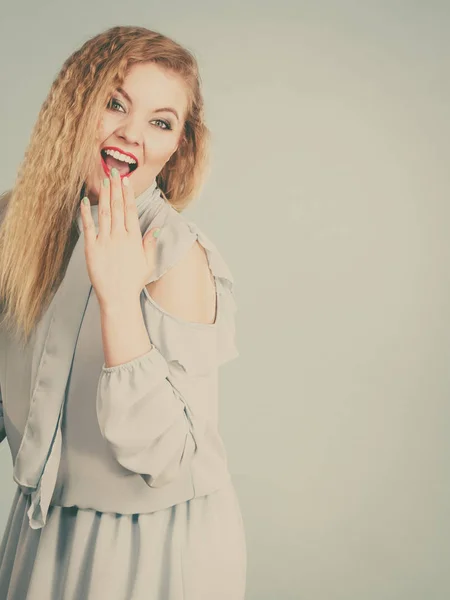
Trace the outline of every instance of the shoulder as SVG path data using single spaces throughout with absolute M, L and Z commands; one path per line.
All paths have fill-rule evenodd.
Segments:
M 211 324 L 215 322 L 217 306 L 215 273 L 210 262 L 210 256 L 206 247 L 201 243 L 204 239 L 202 233 L 196 224 L 188 220 L 169 205 L 163 217 L 162 228 L 157 244 L 157 253 L 155 270 L 150 280 L 145 287 L 153 303 L 167 313 L 178 319 L 192 323 Z
M 157 280 L 178 263 L 183 264 L 191 264 L 191 261 L 199 264 L 207 262 L 212 275 L 223 280 L 227 286 L 232 287 L 234 280 L 232 273 L 217 246 L 212 240 L 209 235 L 192 220 L 187 219 L 183 214 L 177 212 L 174 208 L 167 204 L 166 208 L 144 227 L 144 235 L 151 228 L 157 226 L 161 227 L 161 231 L 156 248 L 156 263 L 154 271 L 147 283 Z M 182 263 L 184 258 L 187 263 Z
M 157 306 L 176 317 L 185 321 L 210 324 L 214 323 L 217 309 L 217 297 L 224 287 L 232 288 L 233 280 L 231 272 L 217 247 L 198 225 L 168 205 L 163 214 L 149 224 L 147 228 L 161 225 L 161 231 L 156 248 L 156 264 L 153 274 L 145 286 L 148 294 Z
M 206 323 L 214 323 L 216 310 L 215 281 L 210 269 L 206 251 L 197 239 L 191 239 L 191 244 L 184 254 L 179 256 L 177 260 L 168 266 L 163 275 L 146 285 L 146 290 L 153 300 L 167 312 L 178 318 L 191 322 Z
M 165 210 L 160 212 L 156 217 L 144 227 L 143 236 L 151 228 L 158 226 L 162 229 L 156 247 L 156 266 L 147 284 L 157 280 L 179 263 L 181 269 L 185 267 L 198 268 L 207 265 L 212 275 L 223 280 L 229 287 L 233 287 L 234 279 L 230 269 L 218 247 L 206 233 L 192 220 L 187 219 L 183 214 L 177 212 L 174 208 L 167 204 Z
M 235 341 L 235 315 L 237 307 L 234 297 L 234 280 L 228 265 L 214 243 L 198 225 L 170 207 L 144 227 L 144 235 L 149 228 L 160 226 L 161 232 L 156 245 L 156 266 L 142 293 L 143 313 L 152 343 L 158 348 L 169 363 L 179 363 L 185 371 L 195 374 L 204 374 L 239 355 Z

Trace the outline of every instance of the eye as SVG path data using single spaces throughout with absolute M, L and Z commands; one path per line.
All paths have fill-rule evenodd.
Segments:
M 164 120 L 163 120 L 158 119 L 153 122 L 157 122 L 162 123 L 166 126 L 164 127 L 158 126 L 162 129 L 164 129 L 171 130 L 172 128 L 170 123 Z
M 109 108 L 112 110 L 117 111 L 117 109 L 113 107 L 116 106 L 120 107 L 123 111 L 124 112 L 122 104 L 115 98 L 113 97 L 108 103 L 107 108 Z M 164 127 L 160 125 L 158 125 L 159 128 L 165 130 L 172 130 L 172 126 L 171 126 L 170 122 L 164 120 L 158 119 L 153 122 L 156 122 L 164 125 Z
M 107 106 L 107 108 L 112 108 L 112 110 L 116 110 L 117 109 L 111 107 L 114 105 L 116 105 L 122 108 L 123 110 L 123 106 L 120 103 L 116 98 L 112 98 L 109 102 Z

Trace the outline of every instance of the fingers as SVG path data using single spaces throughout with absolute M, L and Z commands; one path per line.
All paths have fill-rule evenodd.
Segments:
M 111 186 L 111 233 L 118 231 L 123 231 L 125 227 L 124 204 L 121 178 L 118 170 L 112 167 L 110 176 Z
M 137 233 L 141 234 L 134 191 L 129 178 L 125 176 L 122 180 L 122 186 L 125 217 L 125 227 L 129 233 Z
M 101 182 L 98 204 L 98 235 L 110 234 L 111 228 L 111 183 L 109 177 L 105 176 Z
M 91 209 L 89 200 L 87 196 L 84 196 L 81 202 L 80 213 L 82 218 L 83 230 L 84 235 L 86 244 L 88 244 L 95 240 L 96 236 L 94 221 L 92 217 Z
M 99 236 L 103 231 L 107 234 L 119 231 L 126 231 L 130 232 L 138 228 L 140 232 L 133 189 L 130 185 L 124 185 L 117 169 L 112 168 L 110 177 L 105 177 L 102 183 L 99 199 Z
M 134 192 L 130 181 L 128 177 L 121 178 L 117 169 L 112 168 L 110 177 L 105 176 L 101 182 L 98 205 L 98 232 L 99 236 L 112 233 L 115 231 L 140 232 L 140 228 Z M 92 235 L 96 238 L 94 223 L 90 209 L 90 204 L 86 207 L 82 201 L 82 206 L 81 210 L 83 217 L 83 222 L 86 231 L 86 225 L 91 231 L 84 236 Z M 88 217 L 85 216 L 89 213 Z

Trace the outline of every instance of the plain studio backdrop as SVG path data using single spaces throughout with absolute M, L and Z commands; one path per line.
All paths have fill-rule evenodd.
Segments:
M 199 61 L 205 97 L 207 121 L 212 133 L 212 172 L 197 202 L 184 213 L 199 224 L 222 251 L 236 279 L 238 359 L 221 370 L 220 425 L 245 523 L 248 546 L 247 600 L 447 600 L 450 594 L 450 399 L 450 244 L 449 240 L 450 38 L 450 5 L 436 1 L 314 1 L 230 2 L 184 1 L 28 2 L 4 6 L 0 24 L 1 75 L 0 111 L 2 145 L 1 190 L 11 187 L 39 109 L 62 62 L 89 37 L 113 25 L 142 25 L 169 35 L 192 50 Z M 4 529 L 15 487 L 6 440 L 0 449 L 0 534 Z

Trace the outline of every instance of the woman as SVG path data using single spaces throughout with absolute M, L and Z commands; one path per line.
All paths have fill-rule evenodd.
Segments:
M 216 247 L 195 224 L 180 214 L 199 189 L 205 170 L 208 137 L 196 61 L 191 53 L 163 35 L 140 27 L 113 27 L 88 41 L 65 62 L 42 108 L 16 182 L 0 204 L 0 284 L 3 320 L 0 330 L 0 441 L 6 437 L 11 451 L 17 489 L 0 548 L 0 598 L 10 600 L 70 599 L 147 600 L 238 600 L 245 594 L 246 550 L 243 522 L 218 427 L 218 367 L 238 356 L 235 340 L 235 310 L 232 275 Z

